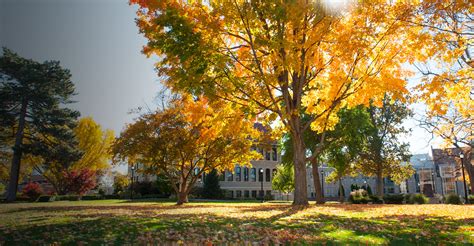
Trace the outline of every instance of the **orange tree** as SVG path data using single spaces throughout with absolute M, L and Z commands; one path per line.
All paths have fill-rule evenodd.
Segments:
M 253 127 L 252 121 L 230 104 L 222 102 L 209 102 L 205 97 L 200 97 L 196 100 L 189 96 L 183 96 L 182 98 L 173 100 L 169 108 L 140 116 L 137 121 L 127 126 L 115 143 L 113 149 L 115 161 L 128 161 L 129 164 L 142 163 L 149 172 L 166 175 L 169 179 L 178 197 L 178 205 L 187 202 L 188 195 L 193 186 L 201 175 L 215 169 L 222 171 L 227 169 L 232 171 L 235 164 L 250 165 L 250 160 L 255 159 L 260 155 L 250 149 L 259 134 Z
M 137 24 L 148 41 L 143 52 L 148 55 L 157 55 L 161 58 L 156 66 L 166 85 L 177 91 L 187 91 L 193 93 L 204 93 L 214 100 L 223 99 L 244 107 L 247 113 L 255 115 L 264 113 L 267 119 L 280 121 L 283 130 L 291 134 L 294 148 L 295 188 L 294 204 L 308 204 L 307 193 L 306 164 L 321 155 L 320 145 L 309 156 L 303 138 L 303 133 L 309 129 L 319 133 L 331 130 L 338 121 L 337 112 L 344 107 L 351 107 L 362 104 L 368 105 L 371 100 L 378 104 L 387 92 L 398 98 L 406 92 L 404 78 L 409 73 L 400 65 L 426 57 L 418 56 L 424 41 L 417 38 L 423 26 L 408 24 L 415 21 L 417 3 L 398 1 L 361 1 L 334 12 L 330 1 L 286 0 L 282 1 L 236 0 L 198 1 L 162 0 L 131 0 L 132 4 L 139 4 Z M 309 115 L 309 120 L 302 120 L 305 114 Z M 325 134 L 320 134 L 323 144 Z

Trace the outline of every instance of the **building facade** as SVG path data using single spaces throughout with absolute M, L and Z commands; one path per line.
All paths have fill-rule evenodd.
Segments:
M 388 178 L 384 178 L 384 194 L 417 193 L 421 193 L 429 197 L 433 197 L 438 194 L 443 196 L 452 193 L 464 196 L 464 187 L 461 179 L 461 172 L 458 158 L 459 154 L 451 149 L 432 149 L 432 157 L 428 154 L 416 154 L 411 157 L 409 164 L 414 167 L 415 173 L 409 178 L 399 185 Z M 236 165 L 233 170 L 227 170 L 220 175 L 220 186 L 225 192 L 226 198 L 239 199 L 259 199 L 266 196 L 279 200 L 293 200 L 293 194 L 283 194 L 272 189 L 272 181 L 276 171 L 277 167 L 281 162 L 281 156 L 276 144 L 269 149 L 255 149 L 263 155 L 263 159 L 251 161 L 252 166 L 244 166 Z M 339 181 L 333 182 L 327 182 L 329 176 L 335 170 L 324 164 L 319 167 L 319 173 L 325 198 L 329 200 L 337 200 L 339 196 L 339 189 L 340 185 Z M 373 193 L 376 189 L 376 178 L 359 175 L 354 177 L 348 176 L 341 179 L 345 197 L 348 198 L 350 194 L 352 185 L 368 189 L 369 186 Z M 315 191 L 312 171 L 311 167 L 307 167 L 307 191 L 309 199 L 315 199 Z M 135 181 L 141 182 L 146 181 L 154 181 L 156 178 L 152 175 L 145 175 L 135 172 Z M 198 181 L 197 186 L 202 185 L 203 179 Z

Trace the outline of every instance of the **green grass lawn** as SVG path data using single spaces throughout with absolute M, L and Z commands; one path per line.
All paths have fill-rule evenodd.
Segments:
M 448 244 L 474 244 L 474 205 L 467 206 L 455 205 L 341 205 L 337 204 L 313 205 L 306 207 L 293 207 L 287 203 L 193 202 L 180 207 L 171 202 L 157 201 L 130 202 L 123 200 L 94 201 L 0 204 L 0 245 L 63 244 L 167 244 L 224 244 L 282 244 L 292 243 L 303 244 L 389 244 L 401 245 Z

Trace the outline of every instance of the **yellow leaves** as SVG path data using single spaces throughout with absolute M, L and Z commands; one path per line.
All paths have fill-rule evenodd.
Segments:
M 78 124 L 74 130 L 75 135 L 78 140 L 79 148 L 84 154 L 80 160 L 73 164 L 72 168 L 87 168 L 95 171 L 104 169 L 109 167 L 109 160 L 111 157 L 110 149 L 114 139 L 114 135 L 113 131 L 106 129 L 108 130 L 103 131 L 100 125 L 95 122 L 91 117 L 86 117 L 79 120 Z

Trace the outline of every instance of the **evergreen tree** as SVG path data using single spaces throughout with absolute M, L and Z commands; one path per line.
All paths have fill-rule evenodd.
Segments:
M 12 129 L 10 136 L 2 136 L 2 147 L 12 147 L 11 167 L 7 195 L 7 201 L 15 201 L 22 156 L 30 153 L 43 155 L 44 161 L 53 160 L 59 165 L 65 165 L 79 159 L 82 154 L 77 150 L 72 130 L 79 113 L 76 111 L 61 107 L 72 102 L 71 98 L 74 94 L 74 87 L 69 70 L 62 68 L 58 61 L 46 61 L 42 63 L 23 58 L 4 47 L 0 62 L 0 129 Z M 3 141 L 10 138 L 12 145 L 4 144 L 10 141 Z M 0 132 L 10 132 L 1 130 Z
M 202 193 L 203 198 L 211 199 L 215 199 L 222 198 L 223 194 L 219 184 L 219 176 L 217 170 L 214 169 L 206 175 L 204 180 L 204 184 L 203 188 Z

